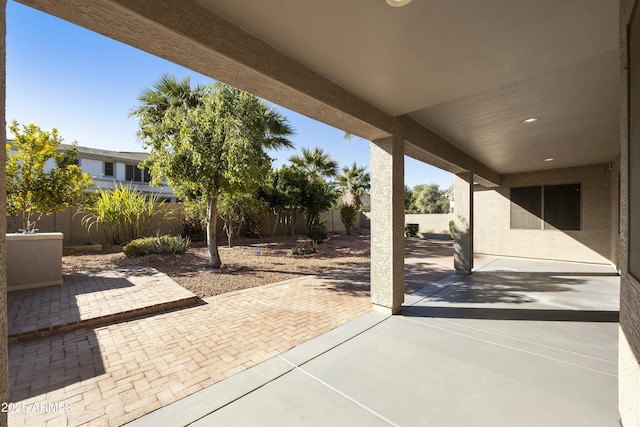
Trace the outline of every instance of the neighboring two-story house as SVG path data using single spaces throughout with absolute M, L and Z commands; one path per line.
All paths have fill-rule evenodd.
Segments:
M 96 188 L 113 188 L 115 183 L 130 184 L 134 186 L 140 191 L 148 193 L 160 193 L 160 198 L 167 201 L 176 202 L 176 196 L 170 186 L 155 187 L 150 185 L 151 177 L 148 169 L 142 169 L 138 168 L 138 164 L 145 160 L 149 154 L 145 152 L 125 152 L 105 150 L 78 146 L 78 165 L 82 168 L 83 172 L 87 172 L 94 177 L 94 183 Z M 62 145 L 61 148 L 65 149 L 69 146 Z
M 161 200 L 175 202 L 177 197 L 170 186 L 166 185 L 159 187 L 150 185 L 151 177 L 148 170 L 138 168 L 139 164 L 147 158 L 149 154 L 145 152 L 125 152 L 105 150 L 87 147 L 77 146 L 78 152 L 76 162 L 82 170 L 92 176 L 95 188 L 114 188 L 116 183 L 129 184 L 141 191 L 147 193 L 159 193 Z M 60 150 L 65 150 L 71 146 L 66 144 L 60 144 Z M 12 155 L 15 151 L 11 149 L 8 155 Z M 7 141 L 11 145 L 11 140 Z

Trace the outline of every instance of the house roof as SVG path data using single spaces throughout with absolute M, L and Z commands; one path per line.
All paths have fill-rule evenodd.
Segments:
M 149 153 L 143 152 L 127 152 L 107 150 L 80 146 L 76 146 L 81 157 L 89 157 L 102 159 L 127 160 L 139 162 L 144 161 L 149 155 Z M 59 149 L 65 149 L 72 146 L 68 144 L 61 144 Z
M 80 157 L 87 158 L 87 157 L 92 158 L 108 160 L 108 159 L 117 160 L 141 162 L 145 160 L 150 154 L 146 152 L 126 152 L 107 150 L 81 146 L 76 146 Z M 70 144 L 60 144 L 58 150 L 63 151 L 73 146 Z M 8 139 L 7 143 L 12 146 L 12 140 Z

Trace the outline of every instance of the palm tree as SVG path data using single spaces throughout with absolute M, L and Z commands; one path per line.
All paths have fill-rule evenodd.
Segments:
M 155 118 L 159 122 L 169 108 L 182 105 L 192 108 L 196 107 L 200 102 L 201 97 L 208 87 L 199 85 L 192 88 L 190 82 L 190 78 L 188 74 L 182 81 L 178 81 L 174 75 L 168 74 L 164 74 L 152 88 L 145 88 L 138 97 L 141 105 L 133 109 L 129 116 Z
M 345 192 L 349 192 L 353 198 L 353 203 L 356 209 L 360 209 L 362 202 L 361 198 L 370 188 L 370 174 L 366 172 L 366 166 L 358 167 L 355 161 L 351 168 L 343 166 L 341 175 L 337 176 L 336 180 L 339 187 Z
M 301 155 L 295 155 L 289 158 L 289 160 L 294 167 L 304 170 L 308 175 L 311 180 L 316 180 L 322 178 L 330 178 L 336 176 L 338 167 L 337 162 L 330 157 L 321 147 L 316 147 L 312 150 L 306 148 L 302 148 Z

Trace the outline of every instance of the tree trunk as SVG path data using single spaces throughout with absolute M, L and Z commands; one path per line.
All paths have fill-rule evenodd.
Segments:
M 300 218 L 299 211 L 296 209 L 294 209 L 292 226 L 290 235 L 292 236 L 297 233 L 298 226 Z
M 278 228 L 279 222 L 280 222 L 282 209 L 281 208 L 277 208 L 279 209 L 275 210 L 275 221 L 274 225 L 273 230 L 271 233 L 271 236 L 275 236 L 276 233 Z
M 232 248 L 233 226 L 233 221 L 228 217 L 222 217 L 224 223 L 223 228 L 227 237 L 228 247 Z
M 233 247 L 233 222 L 230 222 L 227 227 L 226 230 L 228 245 L 229 249 Z
M 358 212 L 359 211 L 361 207 L 362 204 L 360 195 L 359 195 L 355 192 L 354 191 L 353 204 Z
M 217 241 L 217 198 L 209 196 L 207 198 L 208 203 L 207 210 L 207 243 L 210 263 L 210 267 L 213 268 L 220 269 L 221 265 L 220 257 L 218 252 Z
M 23 231 L 27 231 L 29 227 L 30 217 L 30 212 L 23 211 L 22 220 L 22 229 Z
M 234 237 L 237 239 L 241 238 L 240 237 L 240 233 L 241 229 L 245 224 L 245 222 L 242 218 L 238 223 L 237 227 L 234 230 Z

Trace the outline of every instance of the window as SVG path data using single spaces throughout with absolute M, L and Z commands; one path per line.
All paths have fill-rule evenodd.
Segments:
M 567 185 L 544 186 L 544 214 L 545 228 L 554 228 L 562 230 L 580 230 L 580 184 L 571 184 Z
M 581 184 L 568 184 L 564 185 L 539 186 L 511 188 L 511 229 L 541 229 L 580 230 L 581 224 Z
M 125 174 L 125 180 L 127 181 L 142 182 L 142 170 L 137 167 L 137 165 L 126 165 Z
M 522 229 L 540 229 L 541 225 L 540 221 L 541 215 L 541 186 L 511 188 L 511 228 Z
M 139 169 L 137 165 L 126 165 L 125 174 L 125 180 L 128 181 L 140 182 L 149 183 L 151 180 L 151 176 L 149 171 L 146 167 L 144 170 Z
M 104 176 L 114 177 L 114 166 L 113 162 L 104 162 Z
M 66 156 L 63 158 L 62 165 L 63 166 L 71 165 L 75 165 L 79 166 L 79 160 L 76 158 L 75 157 L 72 161 L 70 157 Z

